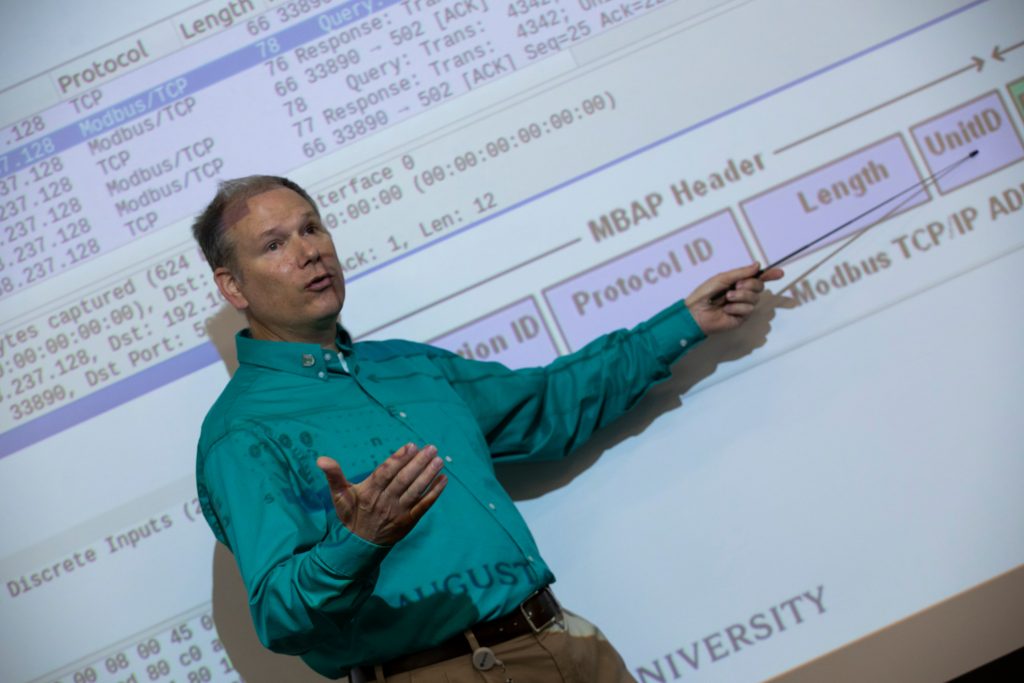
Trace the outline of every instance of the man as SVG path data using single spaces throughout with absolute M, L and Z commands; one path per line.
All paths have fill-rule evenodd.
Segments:
M 756 278 L 757 264 L 718 275 L 698 287 L 690 297 L 631 330 L 612 333 L 546 367 L 512 371 L 497 364 L 470 361 L 436 348 L 404 341 L 354 343 L 336 321 L 345 300 L 345 284 L 333 243 L 309 194 L 284 178 L 257 176 L 226 182 L 192 228 L 225 299 L 245 314 L 250 328 L 237 336 L 239 368 L 205 419 L 196 458 L 199 498 L 212 531 L 234 552 L 247 588 L 256 631 L 264 644 L 276 651 L 299 655 L 323 676 L 386 681 L 632 681 L 619 656 L 592 625 L 558 607 L 547 587 L 554 580 L 515 506 L 496 480 L 492 462 L 562 457 L 634 404 L 653 382 L 668 377 L 671 363 L 705 335 L 735 328 L 752 312 L 765 281 L 782 277 L 777 269 Z

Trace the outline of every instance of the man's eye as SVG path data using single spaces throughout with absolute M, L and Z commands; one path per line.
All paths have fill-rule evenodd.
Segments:
M 307 225 L 306 229 L 307 233 L 314 233 L 318 231 L 319 230 L 319 226 L 315 224 L 311 223 L 311 224 Z
M 267 244 L 266 249 L 268 251 L 276 251 L 278 248 L 279 244 L 280 243 L 275 241 Z

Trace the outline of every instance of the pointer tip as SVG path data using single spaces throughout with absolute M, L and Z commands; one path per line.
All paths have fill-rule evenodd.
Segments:
M 976 157 L 979 153 L 979 150 L 975 149 L 969 153 L 968 158 L 972 158 Z

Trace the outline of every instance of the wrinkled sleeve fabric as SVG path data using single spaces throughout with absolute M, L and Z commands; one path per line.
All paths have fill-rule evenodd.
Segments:
M 473 412 L 494 458 L 504 462 L 562 458 L 586 441 L 594 431 L 616 419 L 634 405 L 653 384 L 670 376 L 672 363 L 706 337 L 682 301 L 629 330 L 619 330 L 600 337 L 574 353 L 561 357 L 544 367 L 510 370 L 499 364 L 469 361 L 454 354 L 439 356 L 437 362 L 453 386 Z
M 274 651 L 299 655 L 331 638 L 340 644 L 347 642 L 347 623 L 372 592 L 378 576 L 380 565 L 391 548 L 370 543 L 349 531 L 336 517 L 325 481 L 322 487 L 312 486 L 298 475 L 287 456 L 255 433 L 233 430 L 216 442 L 203 459 L 200 474 L 206 492 L 214 492 L 203 506 L 215 534 L 234 552 L 249 596 L 249 604 L 257 634 L 263 644 Z

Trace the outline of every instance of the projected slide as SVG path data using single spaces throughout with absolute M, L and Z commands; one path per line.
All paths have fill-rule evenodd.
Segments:
M 515 367 L 545 364 L 606 332 L 639 323 L 721 269 L 772 262 L 900 192 L 900 197 L 797 256 L 750 330 L 694 348 L 631 423 L 606 430 L 575 464 L 502 470 L 558 579 L 555 590 L 565 604 L 601 625 L 640 681 L 761 680 L 784 672 L 1024 564 L 1020 401 L 1024 340 L 1014 286 L 1024 259 L 1024 23 L 1015 0 L 815 3 L 801 0 L 214 0 L 164 3 L 130 16 L 74 16 L 95 39 L 86 49 L 0 70 L 0 507 L 4 520 L 0 559 L 5 681 L 240 681 L 245 673 L 214 624 L 213 540 L 195 500 L 194 457 L 200 423 L 234 367 L 232 334 L 245 323 L 222 300 L 188 227 L 223 179 L 256 173 L 285 174 L 309 189 L 335 239 L 349 288 L 342 321 L 356 339 L 408 338 Z M 6 41 L 71 19 L 26 6 L 0 32 Z M 914 186 L 974 152 L 978 153 L 935 181 Z

